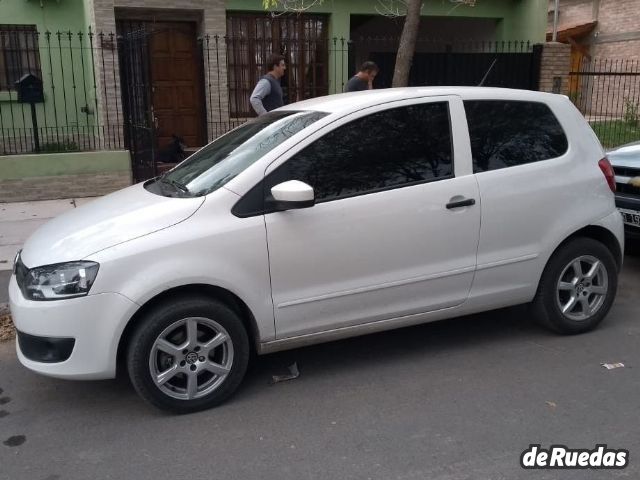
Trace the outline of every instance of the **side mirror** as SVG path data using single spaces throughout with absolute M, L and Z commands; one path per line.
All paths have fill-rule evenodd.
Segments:
M 315 203 L 315 197 L 313 188 L 306 183 L 296 180 L 286 181 L 271 188 L 272 199 L 267 200 L 273 205 L 277 211 L 281 211 L 293 209 L 298 209 L 312 207 Z

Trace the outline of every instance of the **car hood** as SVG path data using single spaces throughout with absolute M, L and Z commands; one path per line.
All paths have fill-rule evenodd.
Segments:
M 640 142 L 622 146 L 607 153 L 607 157 L 613 166 L 623 167 L 640 168 Z
M 25 243 L 21 255 L 22 261 L 28 268 L 62 262 L 80 260 L 95 252 L 174 225 L 190 217 L 204 202 L 204 197 L 188 198 L 173 198 L 160 196 L 147 191 L 141 183 L 116 192 L 64 213 L 41 226 Z

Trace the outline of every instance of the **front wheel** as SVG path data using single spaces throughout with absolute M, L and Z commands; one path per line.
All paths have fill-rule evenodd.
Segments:
M 532 309 L 535 319 L 546 327 L 563 334 L 576 334 L 589 331 L 596 327 L 608 313 L 616 296 L 618 271 L 613 255 L 604 244 L 589 238 L 576 238 L 562 246 L 550 259 L 543 273 L 537 293 L 532 305 Z
M 249 343 L 247 334 L 241 320 L 235 312 L 222 303 L 202 297 L 186 297 L 170 302 L 166 302 L 149 312 L 134 333 L 129 344 L 127 363 L 129 374 L 135 389 L 145 400 L 159 408 L 177 413 L 190 413 L 215 406 L 230 396 L 238 387 L 246 371 L 249 355 Z

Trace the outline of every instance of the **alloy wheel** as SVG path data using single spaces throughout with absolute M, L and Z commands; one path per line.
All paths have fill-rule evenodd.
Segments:
M 212 319 L 201 317 L 190 317 L 174 322 L 161 332 L 154 342 L 149 357 L 149 371 L 154 384 L 165 394 L 173 398 L 184 400 L 191 400 L 203 397 L 214 391 L 225 381 L 231 370 L 234 358 L 233 344 L 230 335 L 221 325 Z
M 577 321 L 585 321 L 597 313 L 604 303 L 608 292 L 608 273 L 604 263 L 594 256 L 584 255 L 574 259 L 563 269 L 558 281 L 556 299 L 558 307 L 565 317 Z

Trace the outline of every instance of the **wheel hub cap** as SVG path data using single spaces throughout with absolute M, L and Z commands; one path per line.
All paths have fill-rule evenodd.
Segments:
M 188 364 L 195 364 L 198 360 L 198 354 L 194 352 L 190 352 L 186 355 L 185 360 Z

